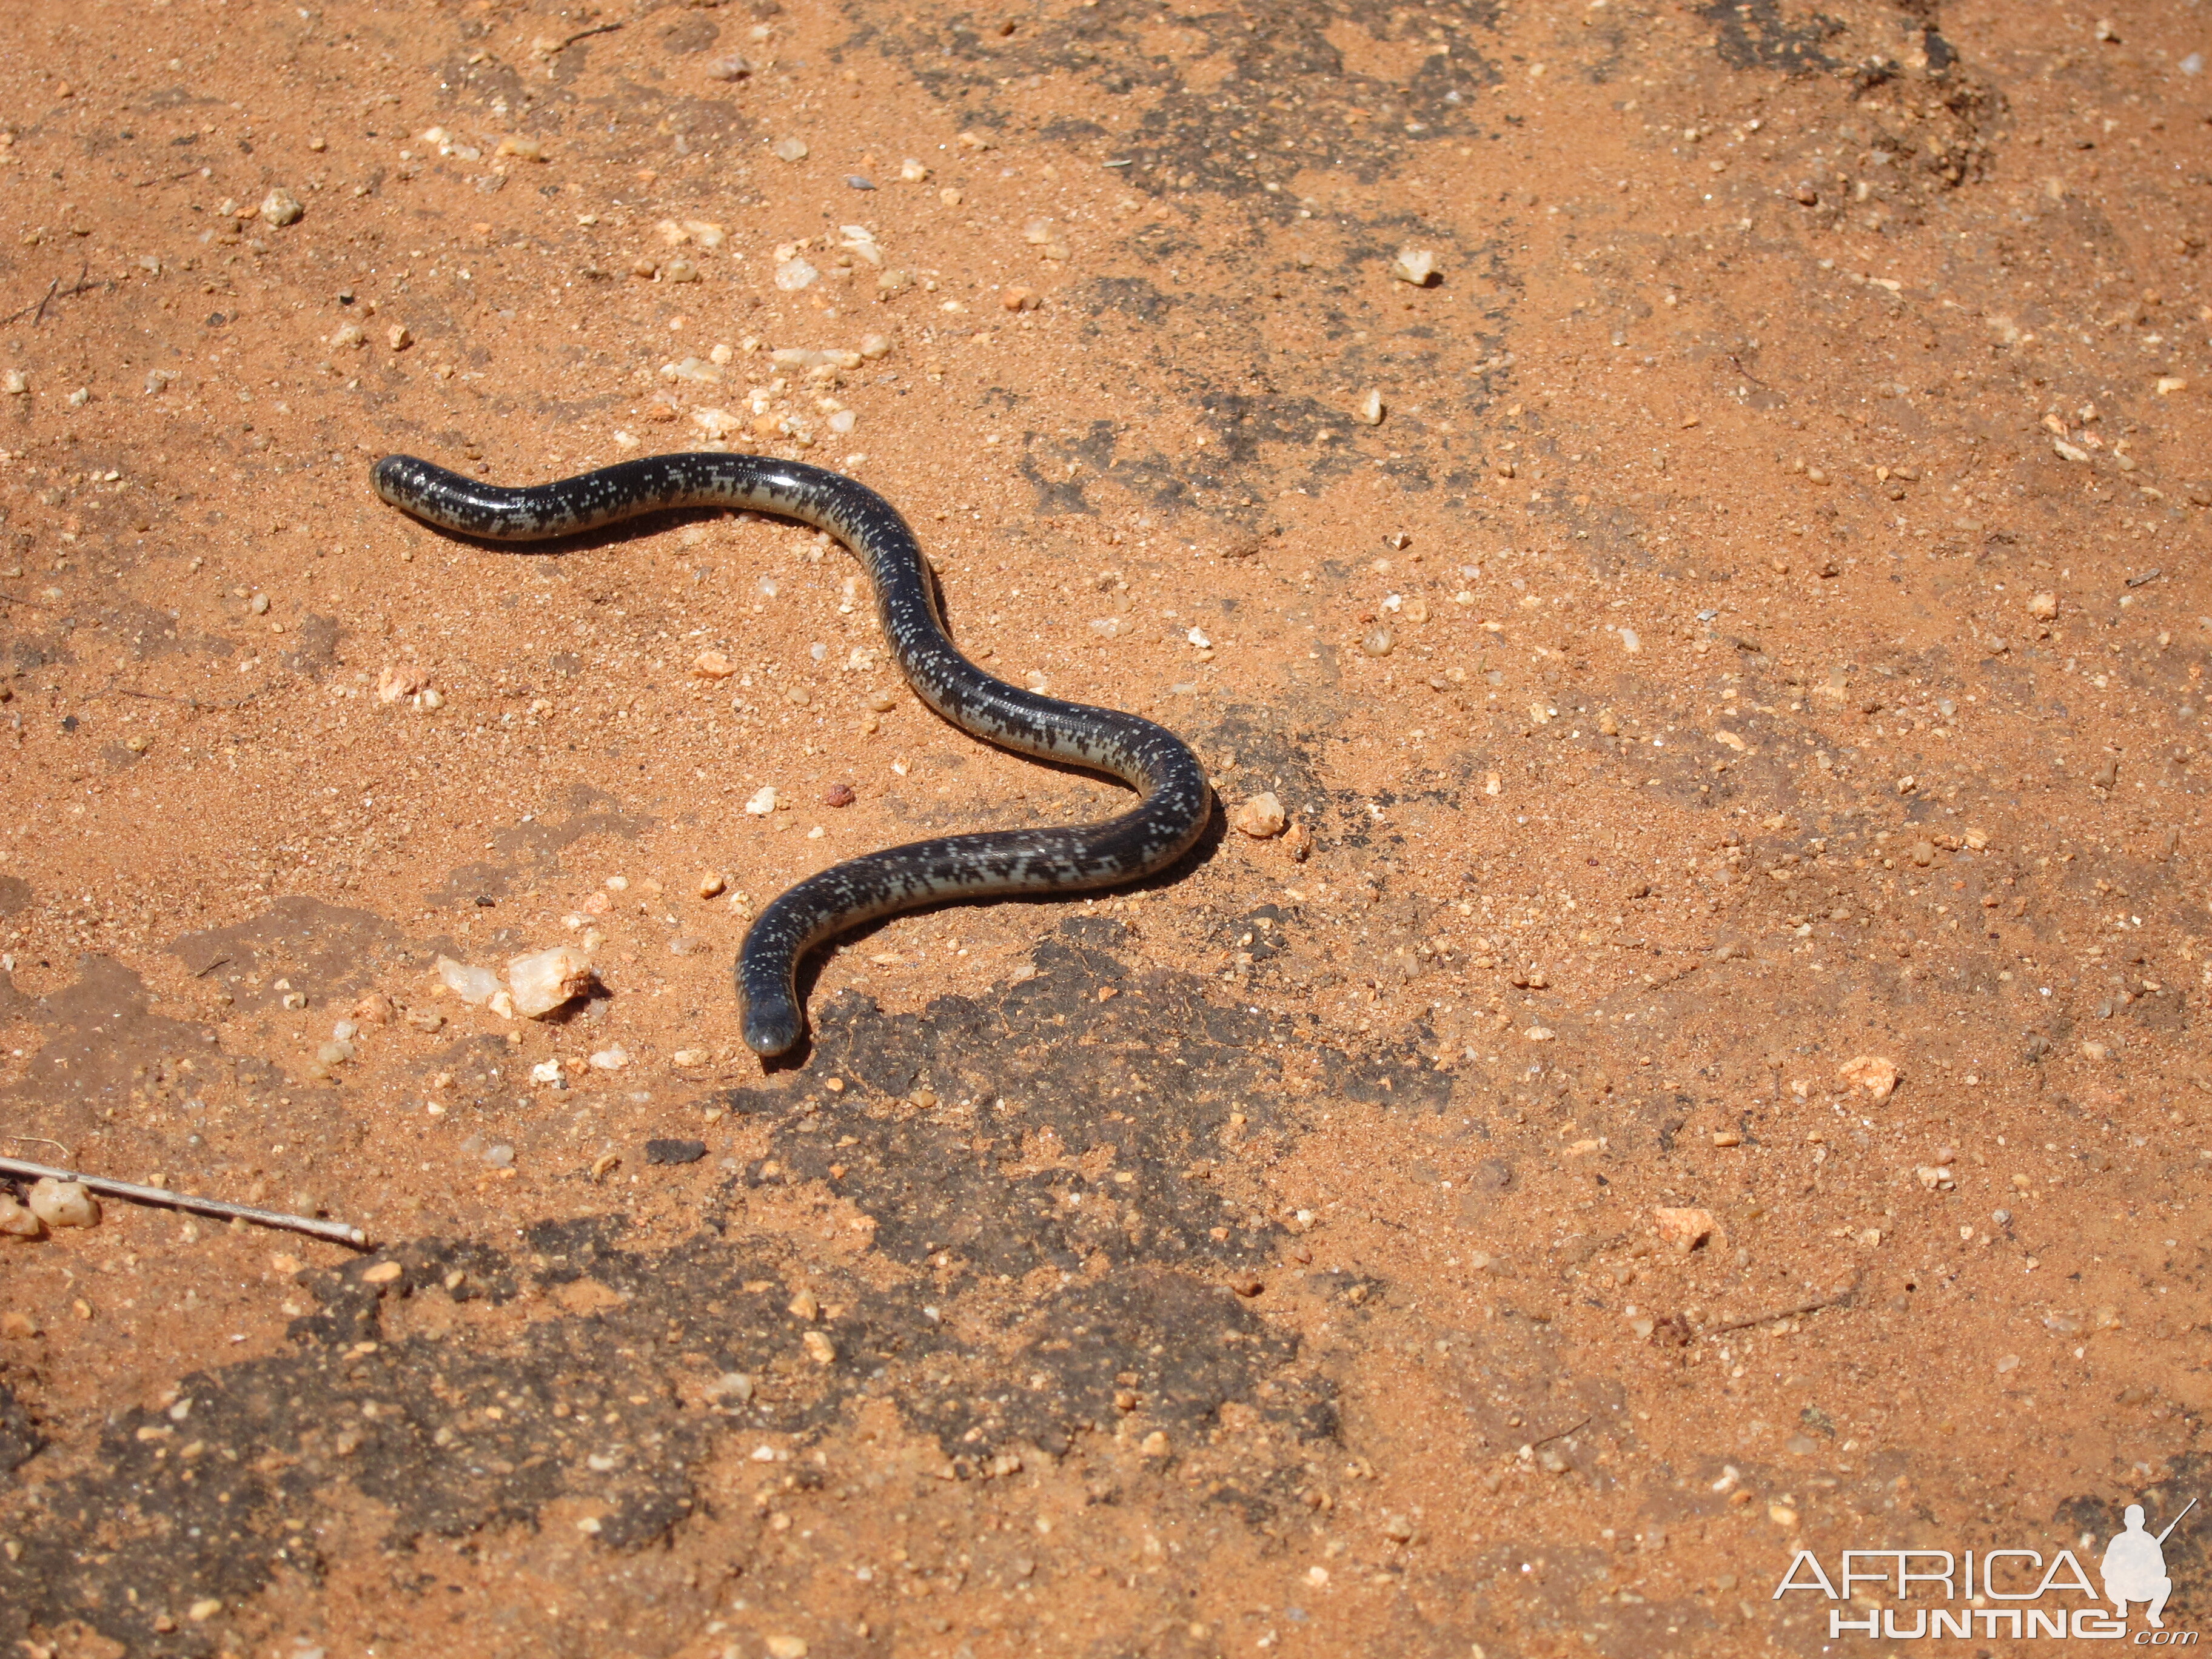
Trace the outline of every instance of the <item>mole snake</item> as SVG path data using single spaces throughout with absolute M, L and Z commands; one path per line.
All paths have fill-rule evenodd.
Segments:
M 811 465 L 738 454 L 693 452 L 631 460 L 543 485 L 515 489 L 490 486 L 410 456 L 388 455 L 374 465 L 374 486 L 383 501 L 434 526 L 469 537 L 522 543 L 573 534 L 656 510 L 704 507 L 756 510 L 810 524 L 842 540 L 868 571 L 889 647 L 918 697 L 954 726 L 1006 749 L 1110 773 L 1141 795 L 1134 809 L 1104 822 L 1066 827 L 988 831 L 921 841 L 849 859 L 798 883 L 766 906 L 744 935 L 734 970 L 746 1044 L 765 1058 L 793 1049 L 805 1030 L 795 980 L 799 961 L 816 943 L 864 922 L 939 901 L 1079 890 L 1138 879 L 1170 865 L 1196 842 L 1211 813 L 1211 789 L 1191 749 L 1165 728 L 1129 714 L 1054 699 L 999 681 L 962 655 L 944 628 L 931 575 L 912 530 L 887 501 L 854 480 Z

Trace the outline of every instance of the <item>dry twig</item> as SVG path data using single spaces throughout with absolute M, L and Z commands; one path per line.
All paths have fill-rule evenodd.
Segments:
M 143 1203 L 256 1223 L 264 1225 L 300 1232 L 358 1248 L 368 1248 L 369 1239 L 361 1228 L 344 1223 L 266 1210 L 173 1192 L 165 1189 L 25 1161 L 0 1158 L 0 1175 L 78 1182 L 96 1193 Z

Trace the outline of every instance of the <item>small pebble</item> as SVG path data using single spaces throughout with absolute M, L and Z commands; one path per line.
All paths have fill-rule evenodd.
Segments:
M 649 1164 L 664 1165 L 683 1165 L 698 1162 L 705 1157 L 707 1148 L 703 1141 L 683 1139 L 653 1139 L 647 1142 L 647 1160 Z
M 794 685 L 787 689 L 786 696 L 788 701 L 797 706 L 804 707 L 810 706 L 811 700 L 811 694 L 805 687 Z
M 1018 313 L 1035 309 L 1038 301 L 1033 290 L 1023 286 L 1017 285 L 1009 287 L 1001 292 L 1000 298 L 1000 307 L 1009 312 Z
M 1166 1456 L 1171 1449 L 1169 1438 L 1163 1431 L 1155 1430 L 1146 1435 L 1139 1444 L 1140 1455 L 1148 1458 L 1161 1458 Z
M 589 956 L 574 947 L 563 945 L 511 958 L 507 966 L 514 1010 L 526 1018 L 538 1018 L 589 992 L 593 973 Z
M 9 369 L 0 374 L 0 392 L 9 395 L 27 395 L 31 389 L 27 376 L 21 369 Z
M 751 66 L 744 58 L 736 53 L 730 53 L 708 59 L 701 67 L 707 78 L 726 82 L 732 82 L 745 78 L 751 73 Z
M 774 813 L 779 805 L 777 793 L 772 786 L 763 786 L 746 803 L 744 810 L 749 815 L 764 817 Z
M 2056 618 L 2058 613 L 2058 600 L 2054 592 L 2038 592 L 2028 599 L 2027 608 L 2031 617 L 2042 621 L 2049 621 Z
M 765 1646 L 769 1659 L 808 1659 L 809 1645 L 803 1638 L 790 1635 L 772 1635 L 766 1638 Z
M 727 679 L 738 672 L 736 665 L 723 652 L 707 650 L 700 653 L 695 659 L 690 670 L 692 677 L 713 680 Z
M 619 1044 L 591 1053 L 588 1062 L 594 1068 L 605 1071 L 618 1071 L 629 1066 L 630 1056 Z
M 494 1168 L 507 1169 L 514 1167 L 516 1155 L 514 1149 L 511 1145 L 501 1143 L 487 1147 L 483 1154 L 483 1161 Z
M 854 804 L 857 797 L 851 785 L 839 782 L 824 792 L 823 798 L 823 804 L 833 808 L 842 808 Z
M 1397 280 L 1415 286 L 1428 286 L 1437 276 L 1437 265 L 1436 256 L 1431 250 L 1408 246 L 1399 250 L 1391 266 L 1391 276 Z
M 700 1048 L 686 1048 L 675 1051 L 671 1059 L 673 1065 L 679 1067 L 687 1068 L 701 1066 L 708 1063 L 710 1057 L 709 1051 Z
M 1710 1237 L 1718 1224 L 1711 1211 L 1701 1207 L 1656 1207 L 1653 1216 L 1661 1240 L 1685 1254 Z
M 698 896 L 703 899 L 710 899 L 722 894 L 727 888 L 727 878 L 721 873 L 710 872 L 702 875 L 697 884 L 696 890 Z
M 303 216 L 304 209 L 300 201 L 289 191 L 281 187 L 270 189 L 260 204 L 260 217 L 264 222 L 281 227 L 289 226 L 298 222 Z
M 1364 395 L 1354 411 L 1355 418 L 1364 424 L 1377 426 L 1382 422 L 1386 410 L 1386 404 L 1379 390 L 1370 389 Z
M 11 1194 L 0 1192 L 0 1236 L 33 1239 L 41 1237 L 44 1231 L 44 1224 L 37 1214 Z
M 773 279 L 775 287 L 781 291 L 793 292 L 802 290 L 815 283 L 819 277 L 819 271 L 804 258 L 795 257 L 780 264 L 775 270 Z
M 909 157 L 902 161 L 900 176 L 902 181 L 912 183 L 924 182 L 931 176 L 931 169 L 918 160 Z
M 848 187 L 856 191 L 872 191 L 877 188 L 873 181 L 861 175 L 847 175 L 844 181 Z
M 1267 839 L 1281 834 L 1287 826 L 1287 816 L 1278 797 L 1271 791 L 1249 797 L 1237 811 L 1232 820 L 1235 828 L 1243 834 L 1255 839 Z
M 806 158 L 810 152 L 808 145 L 802 140 L 795 137 L 789 137 L 777 142 L 772 148 L 771 153 L 778 159 L 789 163 L 796 163 Z
M 1861 1090 L 1875 1100 L 1887 1099 L 1893 1091 L 1900 1076 L 1894 1061 L 1880 1056 L 1861 1055 L 1849 1060 L 1838 1068 L 1837 1077 L 1847 1087 Z
M 41 1177 L 33 1184 L 27 1194 L 27 1206 L 37 1219 L 53 1228 L 95 1226 L 100 1218 L 100 1209 L 90 1189 L 81 1182 L 57 1181 L 52 1177 Z
M 828 1334 L 821 1331 L 810 1329 L 802 1334 L 801 1341 L 809 1356 L 818 1364 L 828 1365 L 833 1363 L 838 1356 L 835 1343 Z
M 1388 628 L 1376 627 L 1360 641 L 1360 649 L 1369 656 L 1379 658 L 1389 655 L 1395 645 L 1394 635 Z

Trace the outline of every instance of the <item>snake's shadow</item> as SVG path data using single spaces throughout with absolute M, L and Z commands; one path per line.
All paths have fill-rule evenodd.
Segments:
M 508 556 L 559 557 L 571 553 L 601 550 L 686 525 L 714 521 L 736 516 L 725 507 L 675 507 L 643 514 L 597 529 L 538 542 L 516 543 L 471 536 L 416 520 L 420 530 L 450 543 Z M 810 1008 L 822 974 L 837 951 L 859 946 L 897 922 L 983 903 L 1033 906 L 1063 905 L 1079 895 L 1073 890 L 967 899 L 954 897 L 921 905 L 855 927 L 808 952 L 799 966 L 797 982 L 801 1006 Z M 1164 889 L 1182 880 L 1214 857 L 1228 829 L 1225 811 L 1217 796 L 1211 800 L 1206 823 L 1193 847 L 1172 864 L 1138 881 L 1083 892 L 1138 892 Z M 764 1073 L 803 1071 L 812 1059 L 814 1046 L 811 1024 L 806 1036 L 785 1054 L 761 1059 Z M 1072 778 L 1091 781 L 1112 775 L 1071 762 L 1024 755 L 1031 763 Z M 933 596 L 948 635 L 953 632 L 954 615 L 937 569 L 924 558 Z M 931 715 L 948 730 L 976 743 L 989 743 L 929 710 Z M 805 526 L 803 521 L 747 508 L 764 521 Z M 866 565 L 848 550 L 855 564 Z

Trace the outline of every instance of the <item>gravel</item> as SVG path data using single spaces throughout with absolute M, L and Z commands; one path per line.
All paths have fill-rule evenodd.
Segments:
M 1239 806 L 1232 819 L 1233 826 L 1244 835 L 1255 839 L 1267 839 L 1281 834 L 1287 826 L 1287 816 L 1279 798 L 1271 791 L 1251 796 Z
M 53 1228 L 86 1228 L 97 1225 L 100 1218 L 100 1207 L 88 1188 L 80 1182 L 59 1182 L 50 1176 L 39 1178 L 30 1188 L 27 1195 L 27 1207 L 37 1219 Z

